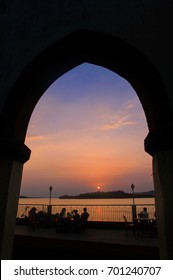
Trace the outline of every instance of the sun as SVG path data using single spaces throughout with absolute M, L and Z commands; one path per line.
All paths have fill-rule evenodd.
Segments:
M 100 190 L 100 186 L 97 186 L 97 190 Z

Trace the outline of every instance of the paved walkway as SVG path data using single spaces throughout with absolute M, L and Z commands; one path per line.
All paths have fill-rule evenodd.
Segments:
M 55 228 L 42 228 L 36 229 L 35 233 L 25 225 L 16 225 L 15 233 L 16 235 L 20 235 L 36 237 L 41 237 L 57 239 L 68 240 L 74 240 L 97 242 L 112 244 L 120 244 L 144 246 L 158 247 L 158 240 L 157 236 L 152 237 L 144 234 L 145 235 L 137 236 L 139 235 L 134 236 L 132 232 L 133 231 L 128 231 L 128 235 L 126 237 L 125 230 L 119 229 L 108 229 L 102 228 L 104 229 L 96 228 L 87 228 L 84 232 L 74 233 L 57 233 L 55 232 Z
M 158 240 L 157 236 L 142 235 L 138 237 L 137 233 L 134 237 L 132 230 L 128 231 L 127 237 L 126 234 L 125 229 L 113 228 L 100 228 L 92 227 L 88 228 L 83 232 L 57 233 L 55 227 L 45 228 L 39 228 L 34 231 L 26 225 L 16 225 L 13 250 L 12 259 L 39 260 L 58 260 L 88 259 L 98 259 L 102 260 L 107 259 L 120 260 L 134 260 L 138 259 L 142 260 L 155 259 L 153 260 L 159 259 L 159 255 Z

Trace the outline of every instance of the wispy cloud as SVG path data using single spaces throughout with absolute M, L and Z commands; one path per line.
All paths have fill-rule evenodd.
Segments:
M 44 139 L 44 136 L 40 135 L 37 135 L 33 136 L 28 136 L 26 137 L 26 141 L 35 141 Z
M 130 103 L 127 107 L 127 109 L 130 109 L 134 107 L 136 105 L 132 103 Z
M 75 73 L 71 75 L 70 71 L 64 75 L 53 84 L 39 101 L 32 115 L 27 133 L 26 143 L 32 151 L 32 155 L 25 167 L 22 185 L 23 191 L 31 195 L 37 194 L 44 195 L 44 188 L 47 196 L 47 187 L 51 183 L 57 191 L 58 194 L 63 193 L 79 193 L 86 188 L 84 192 L 91 191 L 99 184 L 109 187 L 117 185 L 122 186 L 129 186 L 129 182 L 133 181 L 139 188 L 148 185 L 152 182 L 152 176 L 147 176 L 150 174 L 151 165 L 150 158 L 143 152 L 143 140 L 148 130 L 147 129 L 145 117 L 142 107 L 135 93 L 128 83 L 108 70 L 91 65 L 86 68 L 82 66 L 74 69 Z
M 116 115 L 115 117 L 106 124 L 102 125 L 96 129 L 101 130 L 108 130 L 117 129 L 124 126 L 132 126 L 137 125 L 137 122 L 135 121 L 131 121 L 129 116 L 120 116 Z

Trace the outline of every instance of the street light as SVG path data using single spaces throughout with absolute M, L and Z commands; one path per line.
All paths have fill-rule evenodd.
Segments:
M 132 193 L 133 203 L 132 208 L 132 212 L 133 222 L 135 222 L 137 215 L 136 211 L 136 207 L 134 199 L 134 191 L 135 187 L 134 184 L 131 184 Z
M 133 206 L 135 204 L 134 197 L 134 191 L 135 187 L 134 184 L 131 184 L 132 194 L 133 202 Z
M 53 188 L 52 187 L 51 185 L 49 188 L 50 193 L 49 200 L 49 205 L 51 205 L 51 193 Z

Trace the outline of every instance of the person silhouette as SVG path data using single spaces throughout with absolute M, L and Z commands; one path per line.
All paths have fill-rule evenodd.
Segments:
M 37 227 L 39 223 L 38 222 L 38 213 L 35 211 L 37 211 L 36 207 L 32 207 L 29 212 L 28 214 L 29 220 L 29 224 L 31 227 L 32 231 L 35 231 L 36 227 L 36 225 Z
M 77 209 L 75 210 L 73 210 L 72 213 L 72 225 L 73 231 L 77 232 L 78 231 L 80 230 L 80 219 L 81 221 L 80 216 Z
M 86 228 L 88 219 L 89 217 L 89 213 L 87 212 L 87 208 L 85 207 L 84 206 L 83 211 L 81 215 L 81 229 L 84 230 Z
M 62 208 L 62 209 L 57 218 L 56 233 L 58 233 L 66 231 L 66 219 L 67 217 L 66 212 L 66 208 Z
M 138 214 L 140 218 L 148 218 L 148 214 L 147 209 L 145 206 L 142 211 Z

